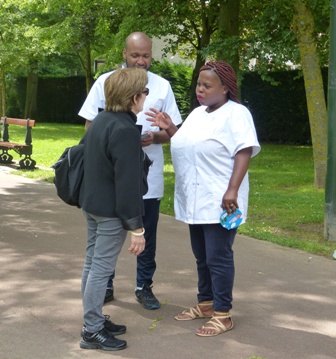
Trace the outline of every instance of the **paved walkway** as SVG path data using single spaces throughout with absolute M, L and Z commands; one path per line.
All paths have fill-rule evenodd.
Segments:
M 78 358 L 181 359 L 197 358 L 246 359 L 254 356 L 266 359 L 336 359 L 336 260 L 327 259 L 242 236 L 237 236 L 235 244 L 236 274 L 234 293 L 234 330 L 214 338 L 199 338 L 194 333 L 195 329 L 202 324 L 203 320 L 179 322 L 173 318 L 176 313 L 196 302 L 196 278 L 194 258 L 191 253 L 186 225 L 166 215 L 160 215 L 159 236 L 154 291 L 162 303 L 162 308 L 155 311 L 144 310 L 134 299 L 135 258 L 126 251 L 128 240 L 119 258 L 115 284 L 116 300 L 105 307 L 105 314 L 109 314 L 116 323 L 127 324 L 128 330 L 124 337 L 128 342 L 128 349 L 117 352 L 105 352 L 94 350 L 83 350 L 79 348 L 79 334 L 82 324 L 82 310 L 80 294 L 80 282 L 85 246 L 85 222 L 80 210 L 63 204 L 56 195 L 54 185 L 9 174 L 7 167 L 0 166 L 0 354 L 0 359 L 67 359 Z

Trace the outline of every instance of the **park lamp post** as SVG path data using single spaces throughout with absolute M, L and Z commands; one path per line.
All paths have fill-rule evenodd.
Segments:
M 330 47 L 329 60 L 328 83 L 328 142 L 327 167 L 325 197 L 325 222 L 324 231 L 325 239 L 332 241 L 336 241 L 336 163 L 336 33 L 336 0 L 331 0 L 330 21 Z

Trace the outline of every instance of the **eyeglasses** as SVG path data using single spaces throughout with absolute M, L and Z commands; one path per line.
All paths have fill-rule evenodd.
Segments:
M 141 92 L 144 93 L 147 97 L 149 93 L 149 89 L 147 88 L 146 88 Z

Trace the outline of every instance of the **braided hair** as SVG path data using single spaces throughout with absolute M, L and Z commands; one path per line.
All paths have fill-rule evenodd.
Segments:
M 228 89 L 228 98 L 235 102 L 240 103 L 238 99 L 238 88 L 237 79 L 235 73 L 233 69 L 229 64 L 224 61 L 220 60 L 221 61 L 210 61 L 208 62 L 200 68 L 200 72 L 206 70 L 214 71 L 220 79 L 223 85 L 225 85 Z

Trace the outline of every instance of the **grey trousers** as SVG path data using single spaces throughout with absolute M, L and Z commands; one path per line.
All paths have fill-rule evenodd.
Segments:
M 110 275 L 115 269 L 117 259 L 127 236 L 127 231 L 122 227 L 121 222 L 118 218 L 108 218 L 93 215 L 83 211 L 87 221 L 87 239 L 86 256 L 82 276 L 82 285 L 83 313 L 84 323 L 88 332 L 93 333 L 103 329 L 105 320 L 102 310 L 104 301 L 107 283 Z

